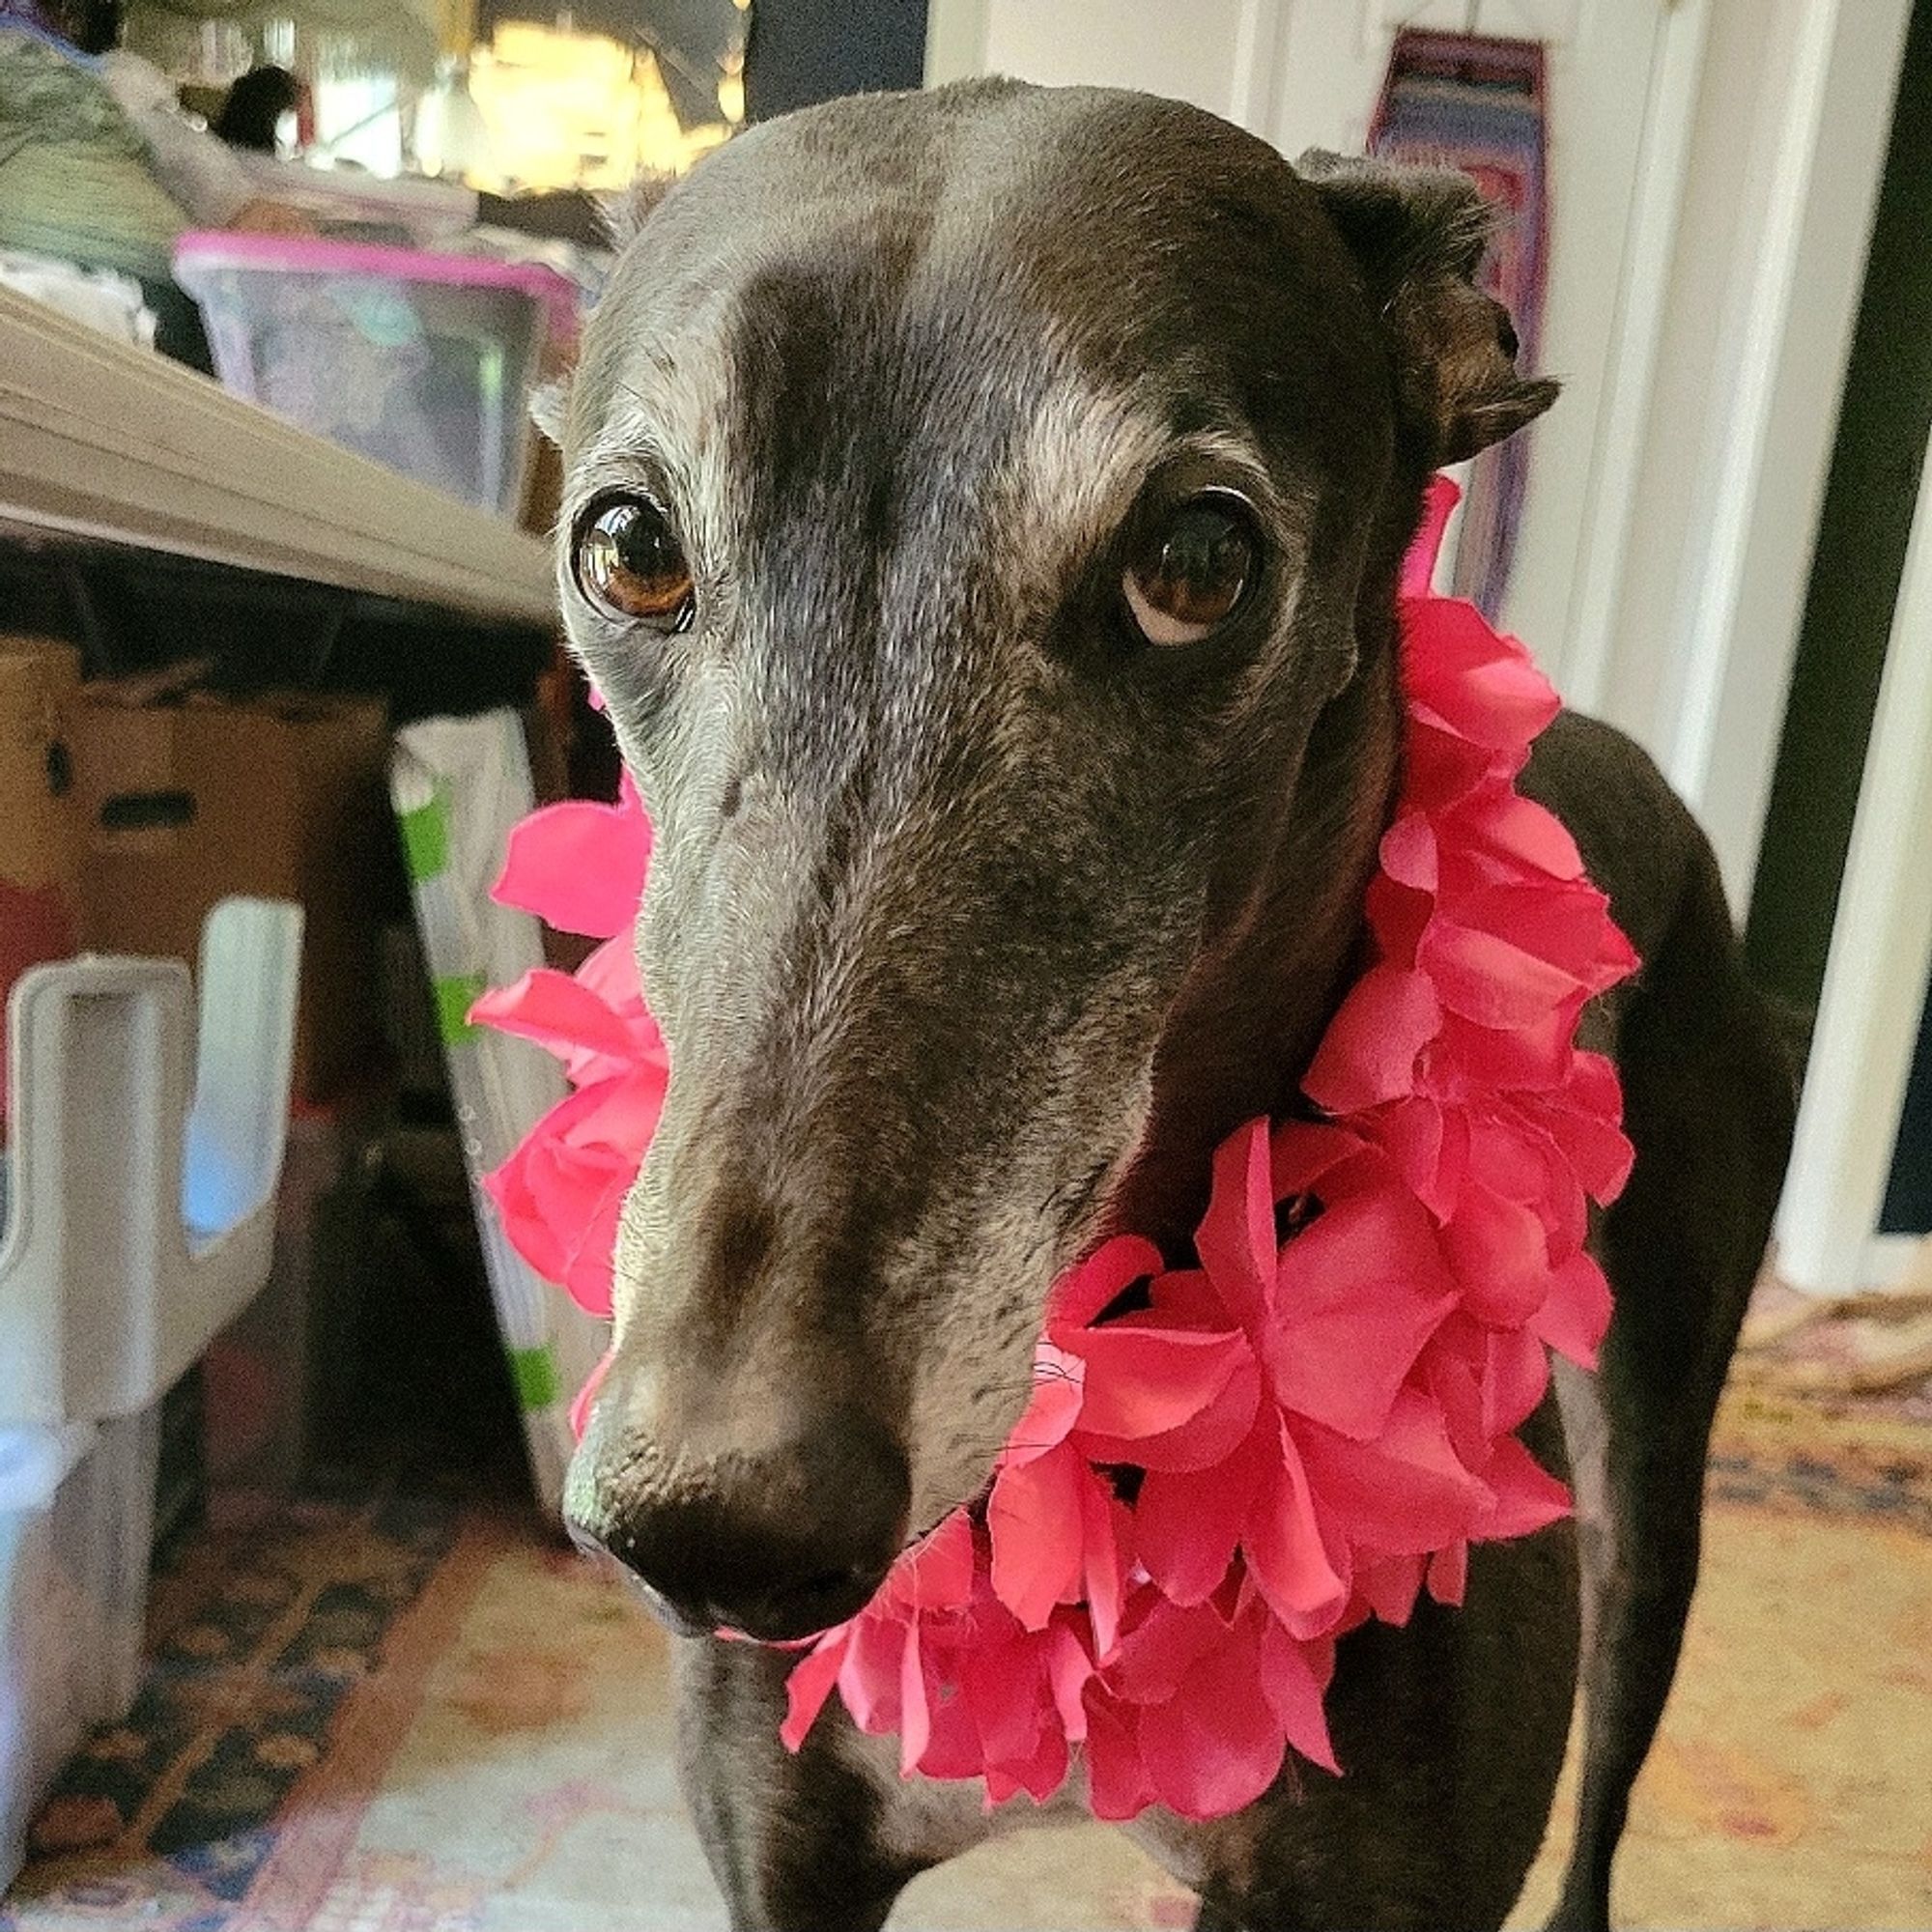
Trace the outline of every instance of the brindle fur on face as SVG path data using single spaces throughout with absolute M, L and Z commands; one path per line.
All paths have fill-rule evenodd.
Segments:
M 1279 837 L 1313 721 L 1357 666 L 1356 595 L 1392 451 L 1387 374 L 1357 277 L 1313 195 L 1268 148 L 1189 109 L 1094 93 L 1075 111 L 1022 91 L 970 90 L 953 115 L 890 98 L 792 119 L 733 142 L 652 213 L 622 261 L 570 399 L 564 531 L 605 492 L 642 491 L 665 506 L 699 586 L 694 627 L 668 639 L 611 622 L 564 578 L 571 637 L 604 693 L 658 834 L 639 954 L 675 1070 L 668 1106 L 625 1218 L 618 1262 L 618 1355 L 592 1448 L 623 1435 L 628 1481 L 676 1483 L 682 1438 L 802 1380 L 837 1391 L 881 1419 L 911 1460 L 911 1532 L 978 1492 L 1026 1396 L 1047 1286 L 1095 1231 L 1148 1124 L 1157 1043 L 1188 976 L 1247 916 L 1216 881 L 1253 881 L 1255 842 Z M 1236 488 L 1257 507 L 1265 563 L 1240 613 L 1206 643 L 1162 652 L 1131 639 L 1119 609 L 1123 531 L 1194 490 Z

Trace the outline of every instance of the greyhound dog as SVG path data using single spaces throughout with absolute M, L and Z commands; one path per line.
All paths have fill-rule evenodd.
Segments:
M 1509 320 L 1473 283 L 1486 241 L 1481 202 L 1462 177 L 1277 153 L 1203 111 L 1137 95 L 991 83 L 832 103 L 748 131 L 639 213 L 552 423 L 566 451 L 560 578 L 570 638 L 603 694 L 657 838 L 638 953 L 674 1077 L 617 1240 L 614 1357 L 567 1485 L 572 1529 L 623 1563 L 674 1630 L 684 1786 L 735 1928 L 835 1932 L 879 1927 L 912 1876 L 1020 1820 L 966 1785 L 910 1780 L 835 1708 L 792 1757 L 778 1739 L 793 1640 L 853 1615 L 910 1540 L 980 1492 L 1027 1395 L 1049 1284 L 1103 1234 L 1130 1229 L 1184 1252 L 1221 1139 L 1246 1118 L 1292 1114 L 1312 1047 L 1360 962 L 1363 893 L 1400 777 L 1395 588 L 1429 477 L 1538 416 L 1556 385 L 1518 375 Z M 1793 1081 L 1769 1010 L 1747 984 L 1711 851 L 1644 754 L 1606 726 L 1566 714 L 1540 740 L 1522 787 L 1567 822 L 1646 966 L 1586 1014 L 1585 1036 L 1620 1065 L 1635 1169 L 1593 1236 L 1617 1296 L 1599 1374 L 1562 1378 L 1525 1438 L 1575 1485 L 1577 1520 L 1472 1553 L 1465 1605 L 1345 1637 L 1327 1709 L 1345 1776 L 1293 1768 L 1247 1811 L 1203 1825 L 1152 1810 L 1130 1829 L 1201 1901 L 1201 1927 L 1469 1927 L 1500 1924 L 1544 1836 L 1579 1678 L 1587 1709 L 1576 1848 L 1553 1924 L 1603 1929 L 1625 1804 L 1663 1707 L 1695 1578 L 1707 1435 L 1789 1150 Z

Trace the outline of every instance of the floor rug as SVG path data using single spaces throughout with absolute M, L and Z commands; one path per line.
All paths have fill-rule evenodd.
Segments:
M 233 1501 L 156 1593 L 150 1682 L 130 1719 L 93 1738 L 38 1821 L 38 1854 L 0 1911 L 6 1932 L 721 1932 L 724 1917 L 674 1791 L 662 1638 L 623 1599 L 522 1514 L 445 1502 L 359 1497 L 273 1512 Z M 1882 1414 L 1835 1413 L 1746 1389 L 1727 1406 L 1712 1477 L 1705 1581 L 1662 1737 L 1640 1785 L 1619 1872 L 1619 1920 L 1628 1927 L 1932 1927 L 1932 1434 Z M 906 1932 L 1148 1932 L 1191 1923 L 1192 1902 L 1114 1832 L 1023 1833 L 914 1883 L 893 1922 Z M 1568 1800 L 1513 1924 L 1535 1925 L 1553 1893 Z

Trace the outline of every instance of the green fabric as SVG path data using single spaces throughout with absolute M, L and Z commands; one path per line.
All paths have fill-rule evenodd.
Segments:
M 486 989 L 487 980 L 482 972 L 474 972 L 438 978 L 434 983 L 440 1037 L 445 1045 L 455 1044 L 467 1038 L 473 1030 L 468 1019 L 469 1009 Z
M 0 23 L 0 246 L 167 281 L 175 239 L 191 224 L 185 213 L 153 179 L 146 144 L 98 75 L 44 42 Z
M 509 1350 L 509 1359 L 518 1399 L 524 1410 L 547 1408 L 558 1400 L 561 1390 L 554 1356 L 547 1344 L 534 1347 Z
M 441 875 L 448 867 L 449 835 L 447 801 L 440 790 L 427 804 L 399 813 L 399 826 L 410 878 L 418 882 Z

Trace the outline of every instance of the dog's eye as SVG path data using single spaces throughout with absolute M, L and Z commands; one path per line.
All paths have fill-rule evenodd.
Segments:
M 683 549 L 661 509 L 645 497 L 629 496 L 605 498 L 594 505 L 580 525 L 574 546 L 574 570 L 583 595 L 617 614 L 664 631 L 683 630 L 695 607 L 693 579 Z
M 1123 573 L 1122 591 L 1131 620 L 1148 642 L 1161 646 L 1181 646 L 1206 639 L 1236 611 L 1254 574 L 1258 555 L 1253 515 L 1245 499 L 1232 492 L 1210 490 L 1186 500 L 1138 545 Z

